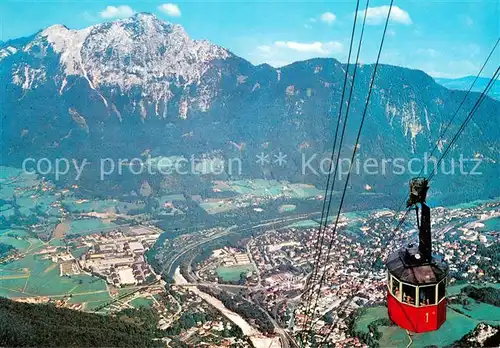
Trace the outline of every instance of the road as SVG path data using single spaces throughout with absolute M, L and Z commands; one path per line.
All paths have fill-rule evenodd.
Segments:
M 260 304 L 253 301 L 252 300 L 244 299 L 245 300 L 260 308 L 266 315 L 269 321 L 273 324 L 276 335 L 277 333 L 280 337 L 281 347 L 283 348 L 287 348 L 294 347 L 299 348 L 299 347 L 291 335 L 279 325 L 275 319 L 269 314 L 267 310 L 260 305 Z
M 187 283 L 177 286 L 186 287 L 193 287 L 200 286 L 221 288 L 222 287 L 226 288 L 245 289 L 251 289 L 252 287 L 241 285 L 224 284 L 212 283 L 206 283 L 201 282 L 197 283 Z
M 202 291 L 196 287 L 194 287 L 190 290 L 199 297 L 208 303 L 216 309 L 229 320 L 240 328 L 244 335 L 248 336 L 255 348 L 273 348 L 284 347 L 288 348 L 287 344 L 284 345 L 281 336 L 279 339 L 277 336 L 271 337 L 264 335 L 241 316 L 238 314 L 230 310 L 218 299 Z M 175 285 L 180 286 L 185 285 L 187 281 L 180 272 L 179 266 L 177 267 L 174 275 Z
M 163 275 L 167 270 L 166 274 L 172 274 L 174 263 L 187 253 L 195 248 L 212 241 L 227 235 L 231 233 L 240 233 L 245 232 L 263 227 L 275 225 L 285 225 L 297 221 L 310 218 L 315 215 L 319 215 L 321 212 L 315 212 L 313 213 L 302 214 L 295 216 L 290 216 L 282 218 L 277 218 L 265 220 L 258 223 L 254 225 L 248 226 L 243 225 L 238 227 L 234 226 L 222 232 L 216 234 L 208 238 L 206 238 L 200 241 L 190 243 L 182 248 L 168 260 L 166 262 L 163 268 Z
M 231 230 L 227 230 L 225 231 L 217 234 L 203 240 L 191 243 L 185 246 L 176 254 L 170 259 L 167 262 L 167 263 L 164 268 L 164 272 L 166 269 L 167 273 L 167 274 L 171 274 L 174 263 L 178 260 L 184 255 L 195 248 L 214 240 L 222 237 L 231 233 Z M 161 273 L 165 274 L 165 272 Z
M 262 282 L 261 275 L 260 271 L 256 264 L 250 251 L 250 247 L 253 240 L 249 241 L 246 246 L 246 251 L 247 255 L 253 266 L 257 274 L 258 281 L 258 285 L 259 287 L 262 286 Z

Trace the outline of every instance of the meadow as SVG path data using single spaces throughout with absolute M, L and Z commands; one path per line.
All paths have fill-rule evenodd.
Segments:
M 111 229 L 117 226 L 116 224 L 97 218 L 84 218 L 86 219 L 72 220 L 70 223 L 70 227 L 67 233 L 68 236 L 75 235 L 86 235 L 90 234 L 95 233 L 103 229 Z
M 135 308 L 142 308 L 140 307 L 148 308 L 152 307 L 153 303 L 153 300 L 149 298 L 142 297 L 138 297 L 130 301 L 130 305 L 131 305 Z
M 250 264 L 245 264 L 247 265 L 240 265 L 224 267 L 218 267 L 216 271 L 218 275 L 223 281 L 230 282 L 236 282 L 240 280 L 241 273 L 246 273 L 250 271 L 255 271 L 254 267 Z
M 59 265 L 41 255 L 27 255 L 21 259 L 6 263 L 0 264 L 0 287 L 6 290 L 25 296 L 38 296 L 61 297 L 71 294 L 90 294 L 97 292 L 107 291 L 106 285 L 104 280 L 85 274 L 60 277 Z M 13 273 L 19 277 L 12 277 Z

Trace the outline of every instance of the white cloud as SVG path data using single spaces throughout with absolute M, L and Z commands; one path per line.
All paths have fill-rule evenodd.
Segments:
M 374 25 L 381 24 L 385 22 L 389 10 L 389 6 L 385 5 L 384 6 L 374 7 L 370 7 L 367 9 L 366 22 L 367 24 Z M 412 21 L 408 13 L 397 6 L 393 6 L 391 12 L 390 21 L 399 23 L 407 25 L 411 25 Z M 361 10 L 362 11 L 358 11 L 358 17 L 363 19 L 365 11 Z
M 125 18 L 129 17 L 135 13 L 135 11 L 130 7 L 126 5 L 122 5 L 117 7 L 113 6 L 107 6 L 104 10 L 100 12 L 100 17 L 107 19 L 114 18 Z
M 320 17 L 321 21 L 322 21 L 328 24 L 329 25 L 333 24 L 333 23 L 336 19 L 336 15 L 330 12 L 324 12 Z
M 174 17 L 179 17 L 181 16 L 181 12 L 179 6 L 175 4 L 171 3 L 167 3 L 160 5 L 158 8 L 159 10 L 169 16 Z
M 307 53 L 314 53 L 322 55 L 326 55 L 332 53 L 337 53 L 343 51 L 343 45 L 339 42 L 334 41 L 324 42 L 320 42 L 318 41 L 310 43 L 303 43 L 292 41 L 276 41 L 274 45 L 279 48 L 283 48 L 293 50 L 298 52 Z
M 263 52 L 267 53 L 271 52 L 272 48 L 270 46 L 266 45 L 261 45 L 257 47 L 258 50 Z
M 271 44 L 269 44 L 256 46 L 255 50 L 250 53 L 250 60 L 255 64 L 267 63 L 275 67 L 283 66 L 295 62 L 320 57 L 336 57 L 338 58 L 344 54 L 344 48 L 342 43 L 334 41 L 319 42 L 321 41 L 309 42 L 283 41 L 277 41 Z

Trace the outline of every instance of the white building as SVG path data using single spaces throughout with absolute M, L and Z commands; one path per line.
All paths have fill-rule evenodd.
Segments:
M 132 268 L 128 267 L 124 267 L 118 271 L 118 275 L 120 279 L 120 284 L 125 285 L 137 284 L 137 282 L 134 276 Z

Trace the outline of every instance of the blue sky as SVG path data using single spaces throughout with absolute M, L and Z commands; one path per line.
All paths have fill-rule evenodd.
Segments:
M 163 1 L 87 1 L 83 0 L 19 1 L 3 0 L 0 4 L 0 41 L 28 35 L 53 24 L 64 24 L 71 28 L 78 29 L 101 22 L 128 16 L 135 12 L 150 12 L 156 14 L 159 18 L 183 25 L 190 36 L 196 39 L 207 39 L 230 50 L 255 64 L 266 63 L 276 66 L 314 57 L 332 57 L 346 61 L 356 1 L 178 1 L 170 3 Z M 424 0 L 414 1 L 396 0 L 381 61 L 385 63 L 420 69 L 436 77 L 457 77 L 476 74 L 500 34 L 500 2 L 496 0 L 442 0 L 438 1 Z M 366 64 L 374 61 L 382 32 L 388 1 L 371 0 L 361 59 Z M 484 76 L 490 76 L 500 62 L 500 48 L 496 52 Z M 366 2 L 361 0 L 360 9 L 364 9 Z

